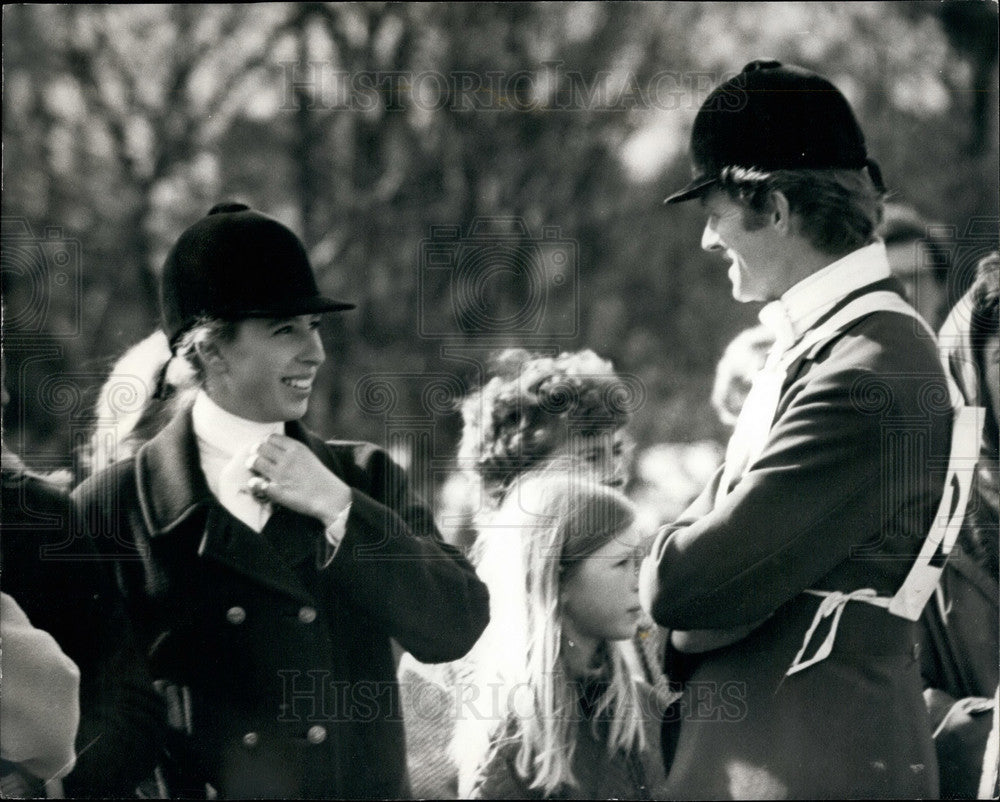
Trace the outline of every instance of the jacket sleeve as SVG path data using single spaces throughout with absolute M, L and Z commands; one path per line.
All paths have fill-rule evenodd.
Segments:
M 347 478 L 352 487 L 352 504 L 343 541 L 327 570 L 354 603 L 366 612 L 378 626 L 421 662 L 445 662 L 464 656 L 476 642 L 489 621 L 488 591 L 464 556 L 457 549 L 443 542 L 427 506 L 410 490 L 405 472 L 382 450 L 368 443 L 355 449 L 354 460 L 361 474 Z
M 89 545 L 95 559 L 78 563 L 78 572 L 86 571 L 91 588 L 90 601 L 76 610 L 76 626 L 87 633 L 86 642 L 71 653 L 81 669 L 81 723 L 77 741 L 77 767 L 63 780 L 66 794 L 77 797 L 108 798 L 134 795 L 137 784 L 152 776 L 165 736 L 165 713 L 163 703 L 153 686 L 146 662 L 125 612 L 125 606 L 105 559 L 97 560 L 98 552 L 89 538 L 76 543 Z M 127 532 L 127 528 L 120 522 L 110 523 L 121 509 L 121 503 L 113 503 L 99 493 L 83 492 L 79 489 L 72 494 L 82 521 L 104 520 L 102 532 Z M 99 542 L 105 546 L 109 538 L 101 538 Z
M 905 365 L 885 359 L 883 348 L 871 339 L 858 337 L 852 346 L 833 351 L 823 365 L 815 366 L 787 388 L 763 453 L 721 505 L 684 526 L 660 533 L 642 573 L 641 586 L 644 601 L 659 624 L 678 629 L 713 629 L 758 622 L 850 558 L 857 546 L 876 546 L 882 538 L 900 537 L 915 554 L 917 531 L 893 531 L 900 522 L 926 518 L 932 496 L 940 497 L 944 473 L 931 477 L 926 484 L 910 480 L 908 470 L 927 472 L 926 455 L 907 454 L 925 461 L 906 465 L 885 449 L 892 440 L 892 420 L 927 413 L 917 402 L 922 393 L 943 388 L 943 377 L 933 357 Z M 936 443 L 950 430 L 938 428 Z

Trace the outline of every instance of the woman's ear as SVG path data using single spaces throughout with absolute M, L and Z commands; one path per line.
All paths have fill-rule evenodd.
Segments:
M 228 365 L 221 351 L 216 343 L 208 338 L 203 338 L 195 341 L 195 349 L 199 360 L 207 376 L 222 375 L 228 371 Z
M 789 201 L 783 192 L 779 190 L 773 190 L 771 193 L 771 212 L 770 221 L 773 228 L 782 235 L 786 236 L 792 231 L 790 207 Z

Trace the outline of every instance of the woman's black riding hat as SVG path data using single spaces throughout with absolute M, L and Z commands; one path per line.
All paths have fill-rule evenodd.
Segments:
M 160 299 L 162 326 L 173 348 L 181 335 L 200 318 L 206 317 L 230 320 L 252 317 L 287 317 L 352 309 L 354 304 L 321 296 L 304 246 L 292 231 L 279 222 L 240 203 L 219 203 L 206 216 L 183 232 L 168 254 L 161 278 Z

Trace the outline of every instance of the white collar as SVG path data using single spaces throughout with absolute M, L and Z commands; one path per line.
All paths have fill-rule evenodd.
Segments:
M 772 331 L 783 347 L 787 347 L 796 341 L 838 302 L 850 294 L 866 286 L 891 276 L 884 243 L 880 239 L 847 255 L 803 279 L 785 292 L 780 299 L 768 303 L 759 313 L 759 320 Z
M 284 422 L 262 423 L 245 419 L 228 412 L 213 401 L 204 390 L 199 390 L 192 408 L 192 419 L 193 429 L 197 437 L 216 449 L 228 455 L 236 454 L 241 448 L 255 444 L 267 438 L 272 433 L 284 433 Z

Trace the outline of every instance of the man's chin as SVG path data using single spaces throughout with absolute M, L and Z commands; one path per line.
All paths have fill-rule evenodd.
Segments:
M 745 299 L 742 287 L 742 278 L 738 263 L 734 259 L 726 273 L 731 283 L 732 289 L 732 297 L 739 302 L 743 302 L 747 299 Z
M 738 276 L 736 279 L 732 279 L 732 296 L 737 302 L 744 303 L 754 303 L 764 300 L 751 292 L 746 288 Z
M 755 299 L 749 296 L 743 289 L 739 282 L 734 282 L 732 288 L 732 296 L 737 302 L 746 303 L 754 301 Z

